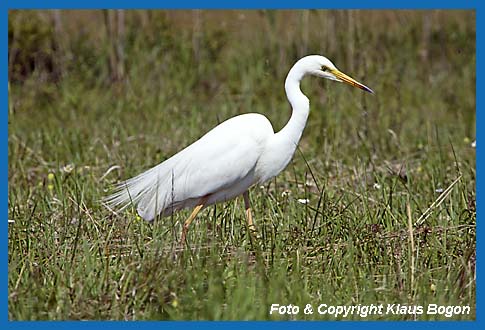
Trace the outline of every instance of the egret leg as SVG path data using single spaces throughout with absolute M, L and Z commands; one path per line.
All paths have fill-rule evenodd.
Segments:
M 248 222 L 248 226 L 249 230 L 253 232 L 257 230 L 256 229 L 253 223 L 253 222 L 250 203 L 248 190 L 247 191 L 243 193 L 243 196 L 245 205 L 245 209 L 246 217 Z
M 185 222 L 183 228 L 181 240 L 181 246 L 183 247 L 185 243 L 186 237 L 187 232 L 190 225 L 196 217 L 197 215 L 203 207 L 204 205 L 203 203 L 196 206 L 193 211 L 189 217 Z

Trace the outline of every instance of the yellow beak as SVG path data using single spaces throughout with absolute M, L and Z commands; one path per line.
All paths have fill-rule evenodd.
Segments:
M 331 72 L 337 79 L 350 85 L 361 89 L 370 93 L 374 94 L 374 91 L 368 87 L 336 69 L 331 71 Z

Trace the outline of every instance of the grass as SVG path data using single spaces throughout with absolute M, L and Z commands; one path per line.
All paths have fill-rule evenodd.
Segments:
M 469 315 L 393 314 L 345 317 L 349 319 L 415 320 L 475 319 L 475 223 L 475 150 L 471 145 L 475 135 L 475 44 L 475 13 L 470 11 L 360 11 L 126 12 L 122 38 L 108 35 L 113 12 L 58 12 L 61 24 L 55 30 L 51 18 L 56 12 L 18 12 L 10 12 L 9 155 L 9 308 L 9 320 L 115 319 L 120 320 L 242 320 L 288 319 L 335 320 L 332 315 L 303 315 L 305 304 L 352 305 L 381 304 L 471 306 Z M 375 97 L 336 83 L 307 78 L 301 87 L 311 100 L 311 114 L 298 150 L 288 169 L 262 187 L 254 187 L 250 193 L 258 239 L 251 238 L 246 227 L 242 198 L 205 209 L 193 224 L 187 238 L 191 249 L 177 251 L 182 225 L 190 210 L 148 224 L 130 210 L 114 215 L 99 202 L 116 184 L 166 159 L 222 121 L 240 113 L 255 112 L 266 114 L 278 131 L 291 115 L 283 90 L 284 75 L 296 59 L 309 52 L 327 55 L 340 69 L 375 89 Z M 298 305 L 302 309 L 298 315 L 269 315 L 271 304 Z M 116 53 L 116 43 L 122 40 L 123 51 Z

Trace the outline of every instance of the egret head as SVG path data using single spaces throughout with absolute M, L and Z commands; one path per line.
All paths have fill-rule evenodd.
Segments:
M 373 90 L 340 71 L 336 67 L 330 60 L 323 56 L 317 55 L 311 55 L 305 57 L 300 60 L 305 68 L 307 73 L 315 76 L 332 80 L 346 83 L 352 86 L 357 87 L 371 93 L 374 93 Z

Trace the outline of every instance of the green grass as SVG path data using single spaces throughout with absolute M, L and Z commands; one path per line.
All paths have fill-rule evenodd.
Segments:
M 136 320 L 228 319 L 233 320 L 290 319 L 333 320 L 332 315 L 303 315 L 305 304 L 347 305 L 397 304 L 426 306 L 430 304 L 472 306 L 470 315 L 455 315 L 451 319 L 475 319 L 475 175 L 475 149 L 470 147 L 475 135 L 475 12 L 390 12 L 355 11 L 259 12 L 201 12 L 199 25 L 192 24 L 193 12 L 127 12 L 124 41 L 125 73 L 115 80 L 109 66 L 110 47 L 100 12 L 61 12 L 64 30 L 55 35 L 48 12 L 14 12 L 10 13 L 9 156 L 9 233 L 9 320 L 119 319 Z M 287 169 L 264 186 L 251 189 L 251 201 L 259 238 L 251 238 L 247 231 L 242 198 L 205 209 L 193 224 L 187 238 L 191 249 L 178 252 L 181 225 L 191 210 L 147 224 L 131 210 L 115 215 L 99 202 L 117 182 L 129 178 L 171 156 L 222 121 L 240 113 L 255 112 L 265 114 L 279 131 L 291 114 L 283 90 L 284 77 L 295 60 L 306 53 L 320 53 L 329 57 L 339 68 L 375 90 L 375 97 L 341 84 L 308 77 L 301 87 L 311 100 L 310 117 L 297 153 Z M 425 320 L 449 317 L 423 314 L 419 315 L 372 315 L 364 319 L 354 314 L 345 319 Z M 301 306 L 297 316 L 268 315 L 271 304 Z M 436 207 L 429 208 L 449 186 L 449 192 Z M 63 70 L 49 70 L 49 59 Z M 18 69 L 36 62 L 32 71 Z M 79 28 L 88 17 L 93 24 Z M 24 55 L 13 59 L 14 50 Z M 300 23 L 293 29 L 288 21 Z M 63 47 L 48 48 L 55 42 Z

